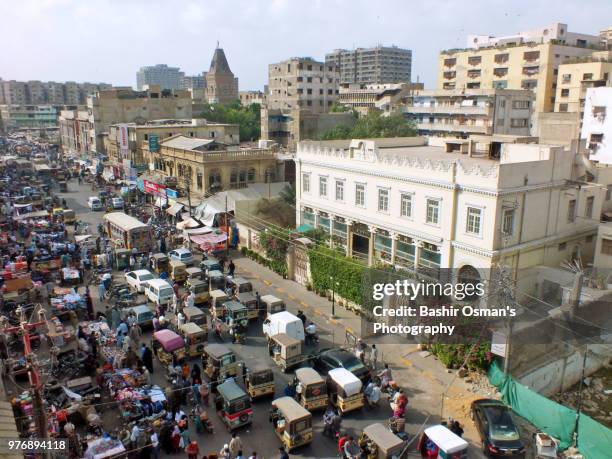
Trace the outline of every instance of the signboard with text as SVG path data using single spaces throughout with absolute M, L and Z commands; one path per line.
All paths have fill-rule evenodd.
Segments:
M 156 183 L 147 180 L 143 180 L 144 184 L 144 192 L 146 193 L 155 195 L 160 196 L 165 196 L 165 187 Z
M 118 127 L 118 141 L 121 154 L 123 158 L 127 157 L 129 149 L 128 132 L 128 124 L 119 124 Z
M 149 137 L 148 143 L 150 152 L 158 152 L 159 150 L 159 139 L 157 134 L 150 134 Z
M 179 195 L 179 193 L 175 190 L 168 188 L 166 188 L 166 194 L 168 198 L 174 199 L 178 199 Z

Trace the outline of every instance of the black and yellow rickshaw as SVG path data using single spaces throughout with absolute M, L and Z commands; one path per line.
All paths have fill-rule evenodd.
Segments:
M 226 279 L 224 275 L 221 271 L 216 271 L 212 270 L 214 271 L 210 271 L 206 274 L 205 281 L 209 283 L 209 288 L 211 291 L 216 289 L 225 290 L 226 284 Z
M 210 307 L 211 314 L 214 319 L 221 320 L 223 317 L 225 312 L 224 308 L 224 304 L 231 299 L 225 294 L 225 292 L 219 289 L 215 289 L 210 291 L 210 298 L 211 302 Z
M 191 357 L 196 357 L 202 355 L 202 353 L 207 341 L 207 330 L 192 322 L 187 322 L 181 326 L 179 331 L 184 338 L 186 345 L 186 352 Z
M 260 306 L 262 315 L 267 316 L 280 312 L 285 311 L 286 307 L 284 301 L 273 295 L 264 295 L 260 297 Z
M 302 342 L 284 333 L 280 333 L 270 337 L 269 345 L 269 353 L 275 363 L 285 372 L 289 369 L 299 365 L 305 358 L 302 354 Z
M 301 395 L 298 401 L 303 407 L 310 411 L 326 408 L 328 404 L 327 387 L 326 382 L 317 371 L 309 367 L 295 369 L 295 376 L 297 381 L 302 387 Z
M 238 370 L 239 366 L 236 360 L 236 356 L 233 351 L 221 344 L 210 344 L 204 347 L 202 355 L 202 367 L 205 373 L 211 381 L 215 381 L 229 377 L 234 377 L 238 375 Z
M 189 291 L 193 293 L 195 297 L 194 302 L 197 306 L 209 302 L 210 296 L 208 285 L 205 281 L 196 278 L 188 279 L 188 280 L 186 285 Z
M 179 283 L 183 282 L 187 279 L 186 264 L 178 260 L 172 259 L 169 262 L 169 272 L 170 278 L 174 281 Z
M 205 276 L 203 270 L 198 267 L 188 267 L 187 269 L 186 267 L 187 281 L 194 279 L 204 280 Z
M 359 445 L 364 452 L 366 459 L 388 459 L 400 457 L 400 455 L 404 449 L 406 442 L 396 435 L 387 427 L 380 423 L 376 423 L 366 427 L 359 439 Z
M 287 396 L 276 399 L 272 403 L 272 408 L 270 418 L 274 425 L 276 434 L 285 447 L 289 452 L 298 447 L 311 443 L 313 438 L 312 425 L 312 414 L 292 398 Z
M 251 400 L 267 396 L 274 396 L 275 392 L 274 374 L 270 368 L 260 368 L 262 369 L 248 370 L 246 382 L 246 388 Z
M 160 253 L 156 253 L 151 256 L 150 261 L 150 267 L 153 272 L 159 275 L 164 271 L 167 275 L 169 272 L 169 259 L 166 254 Z
M 246 307 L 242 304 L 236 301 L 228 301 L 224 303 L 224 320 L 229 327 L 237 327 L 239 331 L 246 331 L 248 327 L 248 311 Z
M 207 317 L 204 311 L 198 307 L 193 306 L 193 307 L 183 307 L 183 313 L 185 316 L 185 322 L 192 322 L 200 326 L 207 327 Z
M 225 425 L 228 431 L 232 431 L 242 426 L 250 424 L 253 418 L 253 410 L 251 406 L 251 402 L 249 397 L 244 391 L 233 379 L 230 379 L 217 386 L 217 395 L 215 401 L 215 406 L 217 413 Z

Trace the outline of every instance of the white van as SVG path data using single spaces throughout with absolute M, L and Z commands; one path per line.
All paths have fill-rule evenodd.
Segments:
M 271 315 L 266 318 L 263 324 L 263 332 L 267 339 L 280 333 L 284 333 L 297 340 L 304 341 L 305 337 L 304 327 L 301 319 L 287 311 L 283 311 Z
M 156 305 L 166 305 L 171 303 L 174 293 L 174 291 L 172 287 L 169 283 L 162 279 L 153 279 L 146 282 L 144 286 L 144 294 L 148 300 Z

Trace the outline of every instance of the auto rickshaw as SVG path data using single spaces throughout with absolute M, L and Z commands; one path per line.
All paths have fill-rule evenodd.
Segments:
M 159 275 L 163 272 L 169 273 L 169 258 L 165 254 L 161 253 L 157 253 L 152 255 L 150 259 L 150 267 L 152 271 Z
M 187 279 L 188 281 L 192 279 L 200 279 L 200 280 L 204 279 L 204 273 L 200 268 L 196 267 L 189 267 L 187 268 L 186 269 Z
M 207 318 L 205 313 L 200 308 L 194 307 L 186 307 L 182 309 L 185 316 L 185 322 L 192 322 L 200 326 L 207 327 Z
M 396 435 L 389 429 L 381 423 L 376 423 L 366 427 L 363 432 L 359 440 L 359 445 L 365 453 L 366 459 L 384 459 L 399 458 L 405 446 L 405 441 Z
M 186 356 L 185 343 L 182 337 L 176 333 L 168 329 L 164 329 L 158 331 L 153 334 L 152 347 L 160 362 L 166 366 L 173 363 L 173 356 L 178 361 L 184 360 Z
M 463 439 L 451 431 L 446 427 L 442 425 L 435 425 L 424 430 L 419 440 L 418 446 L 418 450 L 423 458 L 436 457 L 443 457 L 449 459 L 467 459 L 468 455 L 468 443 Z
M 253 418 L 253 411 L 249 397 L 239 385 L 232 379 L 230 379 L 217 386 L 217 396 L 215 400 L 215 406 L 217 413 L 221 418 L 226 427 L 230 432 L 242 426 L 250 424 Z
M 339 409 L 342 414 L 364 407 L 364 396 L 361 391 L 362 387 L 362 382 L 351 372 L 344 368 L 336 368 L 328 371 L 327 385 L 329 396 L 331 403 Z
M 221 271 L 209 271 L 205 280 L 208 282 L 210 291 L 217 289 L 224 290 L 226 286 L 226 282 L 225 277 Z
M 242 292 L 236 294 L 236 298 L 241 304 L 245 306 L 248 312 L 248 318 L 249 320 L 253 319 L 257 319 L 259 316 L 259 309 L 256 296 L 251 292 Z
M 199 265 L 200 269 L 206 274 L 204 275 L 208 275 L 209 272 L 213 271 L 217 271 L 221 272 L 221 268 L 220 263 L 214 258 L 210 257 L 207 259 L 202 261 Z
M 304 368 L 299 368 L 295 370 L 295 376 L 298 383 L 302 385 L 302 391 L 298 402 L 305 408 L 310 411 L 327 408 L 328 403 L 327 388 L 325 380 L 320 375 L 317 371 L 312 368 L 306 367 Z
M 205 345 L 202 356 L 202 366 L 205 373 L 211 381 L 215 381 L 229 377 L 235 377 L 238 373 L 238 365 L 235 354 L 230 349 L 223 345 L 219 344 L 210 344 L 206 346 Z
M 180 327 L 180 332 L 186 343 L 186 352 L 191 357 L 196 357 L 202 355 L 202 353 L 207 341 L 207 330 L 192 322 L 187 322 Z
M 298 447 L 311 443 L 313 438 L 312 425 L 312 414 L 291 397 L 286 396 L 277 399 L 272 402 L 272 409 L 270 417 L 274 425 L 276 434 L 285 447 L 289 452 Z
M 231 277 L 227 276 L 227 284 L 232 287 L 236 294 L 249 292 L 253 292 L 253 288 L 251 282 L 243 278 L 239 277 Z
M 70 209 L 64 209 L 63 212 L 63 220 L 65 224 L 74 224 L 76 220 L 76 214 L 74 210 Z
M 285 372 L 289 369 L 298 365 L 304 360 L 302 353 L 302 342 L 284 333 L 280 333 L 271 337 L 268 345 L 270 354 L 274 362 Z
M 274 375 L 270 368 L 264 368 L 260 369 L 256 369 L 248 372 L 246 382 L 246 389 L 252 401 L 257 398 L 268 396 L 274 396 L 275 392 Z
M 211 314 L 214 319 L 221 319 L 224 315 L 224 303 L 230 300 L 224 291 L 217 289 L 210 291 L 211 305 Z
M 198 305 L 203 304 L 209 302 L 210 296 L 207 283 L 200 279 L 189 279 L 187 282 L 187 286 L 190 291 L 195 295 L 194 303 Z
M 60 207 L 55 207 L 57 208 L 53 208 L 52 213 L 52 217 L 55 219 L 63 219 L 63 215 L 64 209 Z
M 237 326 L 240 331 L 245 331 L 248 327 L 248 311 L 246 307 L 242 304 L 236 301 L 228 301 L 224 303 L 224 319 L 228 326 Z
M 186 265 L 182 262 L 177 260 L 171 259 L 169 262 L 170 277 L 177 282 L 184 282 L 187 278 Z
M 115 269 L 119 270 L 123 270 L 128 268 L 131 255 L 131 251 L 127 249 L 120 249 L 118 248 L 114 250 L 114 259 Z
M 283 300 L 280 299 L 273 295 L 268 295 L 260 296 L 260 307 L 264 315 L 268 316 L 275 313 L 284 311 L 286 310 L 286 306 Z
M 65 181 L 59 181 L 58 184 L 60 193 L 61 192 L 67 192 L 68 190 L 67 186 L 67 182 Z

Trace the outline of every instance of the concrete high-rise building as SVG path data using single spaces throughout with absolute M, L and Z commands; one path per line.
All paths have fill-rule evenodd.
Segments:
M 555 23 L 535 30 L 520 32 L 513 36 L 497 37 L 472 35 L 468 37 L 467 48 L 442 51 L 439 56 L 438 89 L 530 89 L 536 93 L 535 112 L 551 112 L 556 103 L 555 95 L 557 88 L 557 74 L 559 66 L 569 59 L 589 56 L 594 50 L 605 48 L 601 36 L 569 32 L 567 24 Z
M 277 63 L 269 65 L 269 74 L 268 93 L 266 97 L 266 104 L 268 109 L 279 109 L 283 110 L 302 109 L 315 113 L 327 113 L 338 96 L 338 85 L 339 77 L 337 69 L 334 65 L 316 61 L 308 56 L 304 58 L 293 58 Z
M 394 46 L 389 47 L 381 46 L 370 48 L 358 48 L 353 50 L 339 49 L 335 50 L 331 53 L 326 54 L 325 62 L 338 68 L 340 75 L 340 84 L 375 84 L 411 82 L 412 51 Z
M 65 100 L 64 89 L 64 83 L 56 82 L 46 82 L 45 85 L 47 97 L 47 101 L 49 104 L 56 105 L 63 104 Z
M 152 66 L 145 66 L 140 68 L 136 74 L 137 84 L 137 88 L 139 91 L 143 89 L 145 85 L 157 85 L 161 87 L 161 89 L 179 89 L 181 79 L 184 75 L 178 67 L 170 67 L 165 64 L 159 64 Z
M 83 105 L 87 102 L 87 96 L 98 90 L 105 90 L 113 88 L 110 84 L 103 83 L 49 82 L 43 82 L 35 80 L 24 82 L 11 80 L 7 81 L 0 79 L 0 104 L 15 105 Z
M 28 103 L 27 88 L 27 84 L 24 82 L 20 82 L 12 80 L 10 81 L 2 81 L 1 83 L 2 87 L 3 99 L 2 103 L 9 105 L 22 105 Z
M 217 46 L 214 52 L 209 71 L 206 75 L 206 94 L 209 103 L 227 103 L 239 99 L 238 82 L 238 78 L 235 77 L 230 68 L 223 49 Z
M 26 83 L 26 87 L 27 97 L 28 103 L 35 105 L 41 105 L 47 103 L 45 84 L 40 81 L 29 81 Z
M 204 89 L 206 86 L 206 76 L 207 72 L 203 72 L 203 73 L 199 75 L 189 76 L 183 75 L 180 79 L 179 85 L 179 89 L 189 90 L 193 90 Z

